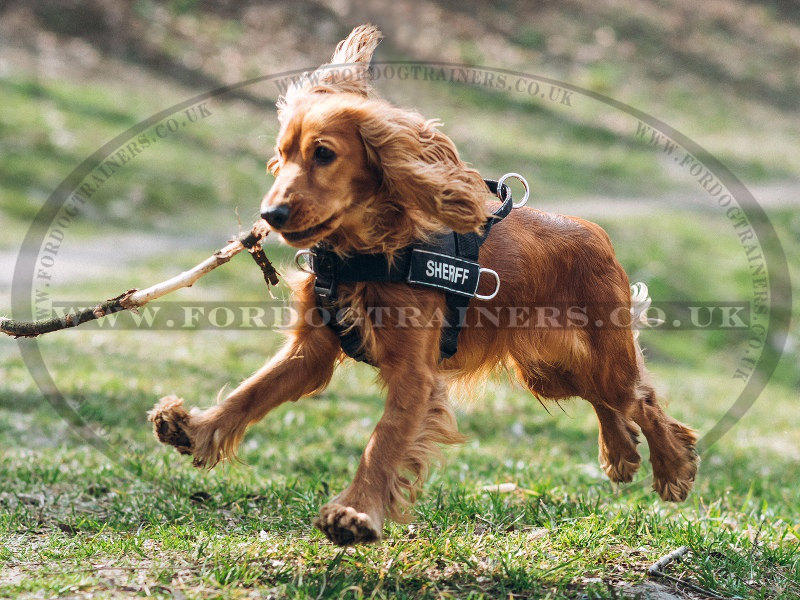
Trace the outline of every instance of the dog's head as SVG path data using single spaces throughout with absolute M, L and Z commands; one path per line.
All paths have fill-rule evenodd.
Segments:
M 368 98 L 366 78 L 361 77 L 357 83 L 340 71 L 336 77 L 317 76 L 313 85 L 300 83 L 278 104 L 281 126 L 275 153 L 268 166 L 277 178 L 261 204 L 262 216 L 291 245 L 303 248 L 324 240 L 340 251 L 392 252 L 445 227 L 461 232 L 479 231 L 486 219 L 486 189 L 480 175 L 462 162 L 452 141 L 436 129 L 438 122 L 426 120 L 416 112 L 395 107 L 383 100 Z M 364 44 L 350 39 L 364 28 L 359 28 L 341 46 L 358 49 L 359 63 L 365 59 Z M 373 40 L 377 30 L 368 29 Z M 372 49 L 366 55 L 367 65 Z

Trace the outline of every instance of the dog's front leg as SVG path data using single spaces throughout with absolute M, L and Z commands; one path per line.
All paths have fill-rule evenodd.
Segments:
M 161 442 L 175 446 L 181 454 L 192 454 L 194 466 L 211 468 L 221 460 L 233 456 L 248 426 L 264 417 L 267 413 L 284 402 L 293 401 L 325 387 L 331 378 L 336 359 L 340 352 L 340 345 L 334 333 L 327 326 L 315 326 L 304 323 L 295 331 L 279 353 L 262 368 L 236 388 L 223 402 L 204 411 L 193 409 L 189 413 L 183 406 L 183 400 L 174 396 L 163 397 L 158 405 L 147 414 L 154 425 L 155 434 Z
M 324 506 L 314 524 L 333 542 L 340 545 L 377 541 L 381 538 L 384 519 L 388 515 L 397 520 L 403 520 L 405 508 L 413 499 L 427 472 L 427 460 L 439 443 L 452 443 L 462 441 L 456 430 L 454 418 L 447 404 L 446 387 L 437 369 L 439 331 L 412 329 L 403 330 L 393 329 L 378 333 L 378 365 L 388 389 L 384 412 L 369 440 L 352 483 L 341 493 Z
M 376 541 L 380 539 L 387 510 L 398 485 L 398 470 L 418 435 L 427 410 L 427 405 L 435 382 L 432 373 L 414 369 L 405 374 L 397 373 L 388 379 L 389 388 L 384 413 L 372 434 L 361 459 L 355 478 L 349 487 L 322 508 L 315 524 L 332 542 L 341 545 Z

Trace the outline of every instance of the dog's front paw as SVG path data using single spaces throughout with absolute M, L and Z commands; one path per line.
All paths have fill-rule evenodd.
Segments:
M 359 512 L 354 508 L 335 503 L 330 503 L 323 506 L 320 511 L 320 515 L 313 522 L 314 526 L 324 533 L 329 540 L 337 545 L 344 546 L 360 543 L 366 543 L 375 542 L 381 539 L 381 527 L 367 513 Z
M 194 409 L 187 411 L 183 405 L 183 399 L 173 396 L 168 396 L 161 399 L 157 405 L 148 412 L 148 420 L 153 422 L 155 435 L 160 442 L 173 446 L 182 454 L 192 455 L 194 467 L 211 469 L 222 460 L 235 458 L 235 451 L 244 433 L 246 422 L 236 414 L 225 410 L 219 405 L 204 411 Z
M 167 396 L 160 399 L 159 403 L 147 413 L 149 421 L 153 422 L 154 434 L 161 443 L 174 446 L 182 454 L 192 454 L 192 442 L 186 431 L 188 427 L 190 415 L 183 406 L 183 399 L 173 396 Z

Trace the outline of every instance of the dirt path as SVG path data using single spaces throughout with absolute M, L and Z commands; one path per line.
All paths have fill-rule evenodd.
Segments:
M 556 201 L 531 201 L 531 205 L 546 211 L 563 213 L 593 219 L 621 217 L 628 216 L 635 217 L 656 215 L 665 211 L 673 212 L 690 211 L 704 211 L 710 208 L 716 209 L 709 196 L 699 192 L 671 193 L 659 198 L 647 197 L 621 198 L 602 196 L 586 196 L 572 200 L 560 199 Z M 800 208 L 800 181 L 780 181 L 748 188 L 762 207 L 767 211 L 796 208 Z
M 175 254 L 196 253 L 199 262 L 223 245 L 231 232 L 223 233 L 205 232 L 201 234 L 179 238 L 165 234 L 132 231 L 128 233 L 109 235 L 101 235 L 88 239 L 74 240 L 66 239 L 59 250 L 53 272 L 53 285 L 109 279 L 119 280 L 119 273 L 129 267 L 161 257 L 166 265 Z M 0 312 L 5 312 L 10 305 L 10 292 L 19 249 L 5 249 L 0 251 Z M 108 293 L 118 293 L 125 290 L 110 287 Z M 139 282 L 148 285 L 154 282 Z M 129 282 L 131 286 L 138 282 Z

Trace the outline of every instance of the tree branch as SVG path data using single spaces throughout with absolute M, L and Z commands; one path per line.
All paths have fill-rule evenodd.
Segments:
M 258 221 L 253 226 L 251 231 L 230 242 L 207 259 L 194 267 L 174 277 L 142 290 L 132 289 L 116 297 L 79 312 L 32 322 L 20 321 L 0 317 L 0 332 L 16 337 L 33 337 L 71 327 L 75 327 L 83 323 L 101 318 L 107 315 L 124 310 L 135 310 L 154 300 L 184 287 L 190 287 L 199 279 L 211 271 L 226 263 L 234 256 L 247 249 L 261 268 L 267 285 L 275 285 L 279 282 L 277 273 L 265 254 L 260 244 L 269 231 L 264 221 Z

